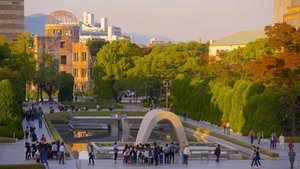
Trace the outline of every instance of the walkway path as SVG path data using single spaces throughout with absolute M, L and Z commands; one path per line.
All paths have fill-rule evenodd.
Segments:
M 32 163 L 36 162 L 33 160 L 25 160 L 25 142 L 28 140 L 22 139 L 17 142 L 12 144 L 0 144 L 0 164 L 17 164 Z M 66 164 L 60 166 L 57 160 L 50 160 L 48 161 L 50 169 L 76 169 L 75 164 L 75 160 L 71 159 L 67 160 L 66 159 Z M 38 121 L 36 120 L 33 122 L 36 128 L 36 133 L 38 137 L 39 140 L 43 133 L 47 140 L 48 141 L 49 140 L 53 141 L 52 136 L 51 138 L 50 134 L 47 129 L 45 124 L 44 122 L 41 130 L 38 126 Z M 45 104 L 43 106 L 44 113 L 49 113 L 49 108 L 46 108 L 50 106 L 51 105 Z M 25 126 L 27 122 L 24 119 L 23 124 L 23 126 Z
M 288 160 L 288 148 L 287 143 L 285 144 L 284 149 L 280 148 L 278 144 L 276 150 L 272 150 L 269 148 L 269 144 L 270 144 L 268 139 L 263 139 L 261 142 L 260 146 L 259 144 L 258 146 L 264 149 L 279 153 L 280 157 L 280 159 L 287 160 Z M 187 122 L 193 125 L 198 126 L 201 128 L 204 128 L 212 131 L 217 133 L 225 135 L 223 132 L 223 129 L 215 125 L 210 124 L 206 122 L 192 120 L 187 118 L 186 121 Z M 226 135 L 237 140 L 245 143 L 250 144 L 250 138 L 245 136 L 240 135 L 233 132 L 231 132 L 230 135 Z M 294 146 L 295 151 L 300 153 L 300 146 L 299 144 L 295 144 L 295 148 Z M 257 140 L 255 140 L 254 144 L 257 145 Z M 180 118 L 183 120 L 183 117 Z
M 133 169 L 131 168 L 140 169 L 255 169 L 250 167 L 251 160 L 237 160 L 239 161 L 231 160 L 227 160 L 223 161 L 221 160 L 219 164 L 214 161 L 210 160 L 211 161 L 202 160 L 204 161 L 196 160 L 191 160 L 188 165 L 178 164 L 173 164 L 154 166 L 149 166 L 124 165 L 120 159 L 117 163 L 112 162 L 114 161 L 112 160 L 97 160 L 95 161 L 95 165 L 88 165 L 88 160 L 83 160 L 85 161 L 81 161 L 81 169 Z M 278 161 L 273 161 L 267 160 L 269 161 L 261 161 L 262 167 L 259 168 L 261 169 L 290 169 L 288 161 L 276 160 Z M 295 162 L 295 169 L 299 168 L 298 162 L 299 161 Z

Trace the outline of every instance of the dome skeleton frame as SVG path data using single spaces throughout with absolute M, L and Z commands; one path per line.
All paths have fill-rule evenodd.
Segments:
M 72 25 L 77 24 L 79 23 L 76 17 L 73 13 L 67 11 L 59 10 L 61 11 L 56 11 L 52 13 L 47 17 L 46 24 L 51 24 L 49 25 L 53 24 L 56 25 L 54 24 L 59 24 Z

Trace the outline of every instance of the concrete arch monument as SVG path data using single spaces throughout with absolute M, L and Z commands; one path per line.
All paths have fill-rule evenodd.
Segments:
M 162 120 L 170 122 L 175 132 L 176 137 L 179 144 L 188 144 L 187 139 L 183 126 L 179 117 L 175 114 L 171 112 L 158 109 L 156 109 L 147 113 L 143 119 L 138 132 L 136 140 L 136 144 L 143 143 L 143 144 L 146 143 L 149 138 L 151 133 L 156 125 Z

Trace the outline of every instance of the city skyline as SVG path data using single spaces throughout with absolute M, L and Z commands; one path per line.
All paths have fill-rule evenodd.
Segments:
M 163 2 L 157 0 L 147 1 L 128 0 L 122 1 L 115 0 L 106 2 L 97 0 L 93 0 L 83 3 L 79 0 L 75 0 L 70 4 L 68 0 L 38 1 L 40 0 L 25 0 L 25 16 L 39 13 L 48 14 L 56 10 L 67 10 L 75 14 L 79 20 L 83 20 L 82 14 L 85 10 L 95 14 L 95 21 L 99 22 L 101 17 L 105 17 L 109 18 L 110 24 L 122 27 L 124 32 L 129 33 L 135 33 L 157 35 L 164 36 L 179 41 L 184 41 L 197 40 L 201 37 L 203 41 L 207 41 L 213 39 L 229 34 L 243 30 L 262 29 L 267 25 L 273 24 L 273 0 L 259 1 L 261 0 L 244 0 L 242 4 L 239 0 L 229 0 L 225 2 L 221 0 L 190 0 L 186 1 L 176 0 L 171 1 L 167 0 Z

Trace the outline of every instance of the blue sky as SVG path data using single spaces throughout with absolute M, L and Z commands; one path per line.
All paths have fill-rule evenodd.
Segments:
M 38 13 L 49 14 L 56 10 L 67 10 L 73 13 L 81 20 L 84 11 L 89 11 L 95 14 L 95 19 L 99 21 L 101 17 L 107 17 L 110 25 L 120 26 L 123 32 L 156 35 L 161 35 L 179 41 L 184 41 L 197 40 L 201 37 L 203 41 L 218 38 L 241 30 L 250 29 L 263 29 L 265 25 L 272 24 L 273 12 L 273 0 L 25 0 L 25 15 L 37 14 Z

